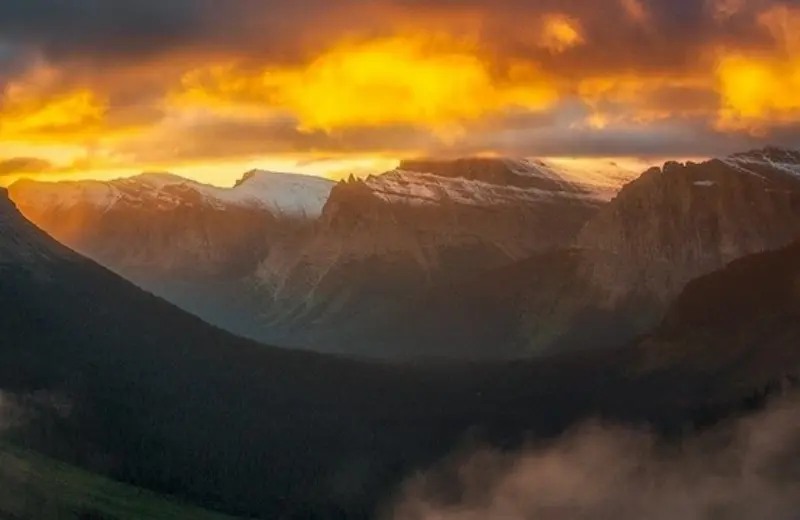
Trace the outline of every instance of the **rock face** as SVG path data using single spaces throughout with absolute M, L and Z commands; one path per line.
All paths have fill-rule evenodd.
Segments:
M 577 176 L 539 161 L 518 161 L 506 159 L 465 159 L 453 161 L 410 161 L 401 163 L 399 169 L 362 180 L 352 178 L 335 186 L 319 220 L 309 233 L 273 246 L 256 273 L 267 302 L 265 314 L 271 317 L 270 330 L 285 331 L 285 337 L 270 338 L 285 344 L 288 338 L 299 338 L 299 343 L 323 348 L 356 350 L 354 344 L 336 339 L 343 329 L 358 330 L 365 326 L 378 307 L 391 314 L 399 302 L 428 287 L 465 277 L 479 276 L 485 271 L 513 263 L 541 251 L 567 247 L 582 227 L 607 201 L 607 190 L 580 181 Z
M 698 164 L 667 163 L 663 168 L 648 171 L 640 179 L 624 188 L 616 199 L 585 227 L 578 238 L 577 246 L 586 251 L 592 265 L 592 280 L 615 296 L 640 292 L 668 302 L 692 279 L 716 269 L 739 257 L 783 246 L 800 236 L 800 153 L 767 149 Z
M 659 322 L 668 307 L 689 281 L 720 268 L 740 257 L 785 246 L 800 237 L 800 152 L 767 148 L 698 164 L 667 163 L 663 168 L 654 168 L 626 186 L 584 226 L 571 248 L 553 253 L 537 254 L 513 266 L 483 273 L 479 279 L 465 279 L 434 287 L 405 303 L 403 309 L 372 318 L 373 327 L 363 338 L 354 333 L 353 344 L 372 345 L 379 355 L 409 357 L 523 357 L 564 350 L 606 347 L 627 343 Z
M 615 342 L 626 341 L 648 330 L 660 320 L 665 310 L 691 280 L 724 267 L 730 262 L 747 255 L 780 248 L 800 238 L 800 152 L 767 148 L 700 163 L 666 163 L 663 168 L 651 170 L 622 189 L 616 198 L 584 227 L 575 243 L 582 259 L 577 269 L 583 293 L 580 297 L 566 296 L 571 305 L 556 305 L 562 316 L 604 316 L 597 328 L 609 329 L 601 325 L 606 322 L 613 332 L 608 338 Z M 571 341 L 576 327 L 570 317 L 563 329 L 569 332 L 563 337 Z M 533 330 L 534 344 L 542 345 L 535 327 L 527 326 L 526 331 Z M 582 347 L 590 347 L 590 337 L 576 343 Z M 557 341 L 563 346 L 570 341 Z

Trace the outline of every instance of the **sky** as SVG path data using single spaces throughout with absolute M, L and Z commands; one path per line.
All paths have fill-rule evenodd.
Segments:
M 800 0 L 270 0 L 0 0 L 0 184 L 25 176 L 44 178 L 106 178 L 148 171 L 170 171 L 223 185 L 253 167 L 337 176 L 387 169 L 403 157 L 492 155 L 637 159 L 710 157 L 765 145 L 800 146 Z

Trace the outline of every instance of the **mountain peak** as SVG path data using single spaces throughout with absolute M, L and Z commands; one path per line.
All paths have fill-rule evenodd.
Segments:
M 314 218 L 319 216 L 336 183 L 332 180 L 316 176 L 293 173 L 286 173 L 255 169 L 249 171 L 228 191 L 234 197 L 241 200 L 254 200 L 266 205 L 281 214 Z

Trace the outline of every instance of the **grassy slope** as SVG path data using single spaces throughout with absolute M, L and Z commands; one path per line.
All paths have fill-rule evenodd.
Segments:
M 185 505 L 165 497 L 107 479 L 8 444 L 0 443 L 0 519 L 95 519 L 120 520 L 161 519 L 223 520 L 229 517 Z

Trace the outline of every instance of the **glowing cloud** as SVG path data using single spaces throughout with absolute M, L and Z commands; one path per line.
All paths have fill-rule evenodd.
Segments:
M 63 139 L 78 137 L 101 130 L 106 108 L 105 101 L 89 89 L 81 88 L 60 90 L 58 72 L 47 68 L 34 69 L 27 77 L 9 84 L 0 95 L 0 136 L 5 140 L 17 140 L 36 141 L 56 138 Z
M 335 157 L 343 173 L 362 168 L 349 163 L 364 157 L 397 158 L 416 155 L 518 154 L 706 155 L 766 144 L 792 145 L 800 117 L 800 5 L 794 0 L 587 0 L 566 1 L 312 0 L 301 2 L 229 2 L 222 12 L 204 0 L 181 0 L 182 9 L 163 9 L 164 0 L 103 0 L 116 7 L 89 12 L 77 2 L 64 2 L 57 16 L 31 16 L 28 2 L 0 2 L 0 31 L 5 39 L 0 47 L 0 157 L 6 170 L 36 169 L 30 158 L 48 161 L 53 169 L 35 175 L 113 175 L 150 169 L 213 172 L 224 165 L 261 164 Z
M 332 48 L 303 67 L 269 68 L 256 74 L 237 72 L 234 66 L 224 66 L 191 73 L 184 77 L 182 90 L 173 96 L 173 102 L 185 107 L 259 107 L 267 111 L 281 110 L 296 118 L 303 128 L 330 131 L 349 126 L 417 125 L 440 130 L 490 114 L 517 107 L 532 110 L 549 108 L 558 98 L 558 93 L 543 74 L 530 65 L 511 64 L 498 76 L 490 63 L 481 59 L 472 44 L 444 38 L 397 37 L 363 42 L 346 43 Z
M 571 48 L 584 44 L 585 42 L 578 22 L 563 15 L 550 15 L 545 17 L 541 31 L 539 42 L 540 46 L 553 52 L 558 53 L 563 52 Z
M 766 125 L 795 123 L 800 120 L 800 45 L 800 9 L 793 10 L 783 6 L 768 10 L 759 17 L 759 21 L 772 35 L 782 52 L 770 55 L 735 53 L 724 55 L 720 58 L 717 70 L 722 106 L 717 124 L 721 130 L 749 130 L 755 133 L 763 133 Z

